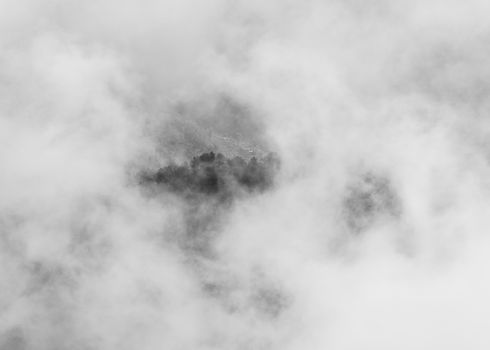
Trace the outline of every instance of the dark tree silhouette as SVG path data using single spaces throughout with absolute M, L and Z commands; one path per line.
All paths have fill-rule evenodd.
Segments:
M 142 181 L 146 183 L 155 183 L 163 186 L 168 190 L 177 193 L 189 195 L 196 194 L 230 196 L 240 191 L 255 192 L 261 192 L 266 190 L 272 186 L 275 175 L 279 168 L 279 161 L 276 155 L 271 154 L 260 160 L 255 157 L 251 158 L 248 162 L 240 157 L 236 157 L 229 159 L 220 153 L 208 152 L 192 158 L 190 162 L 190 166 L 186 164 L 182 165 L 170 164 L 153 173 L 142 175 Z

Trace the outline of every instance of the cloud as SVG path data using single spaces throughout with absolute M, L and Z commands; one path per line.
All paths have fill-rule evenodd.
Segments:
M 488 4 L 475 0 L 462 7 L 457 1 L 214 1 L 203 4 L 187 1 L 44 1 L 1 1 L 0 8 L 0 349 L 339 349 L 488 348 L 490 341 L 485 331 L 489 282 L 486 277 L 489 185 L 487 99 Z M 183 161 L 188 153 L 211 146 L 243 151 L 254 145 L 276 152 L 282 163 L 273 188 L 263 193 L 243 196 L 226 206 L 203 198 L 194 201 L 144 187 L 137 181 L 140 171 L 153 171 L 173 161 Z M 214 249 L 210 257 L 185 248 L 184 240 L 203 239 Z

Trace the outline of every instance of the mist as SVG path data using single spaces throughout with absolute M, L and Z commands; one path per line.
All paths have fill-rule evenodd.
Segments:
M 490 254 L 490 172 L 489 159 L 490 25 L 487 14 L 490 5 L 483 1 L 375 1 L 343 0 L 271 1 L 214 0 L 203 3 L 185 0 L 60 1 L 0 0 L 0 350 L 216 349 L 489 349 L 490 339 L 487 330 Z

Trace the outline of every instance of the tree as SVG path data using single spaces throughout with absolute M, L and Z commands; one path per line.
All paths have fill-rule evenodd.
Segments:
M 226 158 L 223 154 L 219 153 L 210 152 L 193 157 L 190 163 L 190 167 L 187 163 L 181 165 L 171 164 L 161 168 L 155 174 L 148 173 L 142 174 L 141 180 L 144 182 L 153 182 L 163 185 L 170 191 L 187 195 L 198 194 L 229 196 L 233 195 L 241 187 L 249 191 L 262 191 L 272 186 L 274 176 L 277 171 L 279 164 L 278 158 L 270 155 L 259 161 L 255 156 L 247 162 L 242 158 L 237 156 L 231 159 Z

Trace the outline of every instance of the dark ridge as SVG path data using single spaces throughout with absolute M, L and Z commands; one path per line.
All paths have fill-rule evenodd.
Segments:
M 154 183 L 162 186 L 169 191 L 179 194 L 186 195 L 197 194 L 222 197 L 226 198 L 243 191 L 250 192 L 262 192 L 273 186 L 275 174 L 279 168 L 279 159 L 272 153 L 260 159 L 253 157 L 247 161 L 240 157 L 228 158 L 220 153 L 209 152 L 193 157 L 189 163 L 179 164 L 170 164 L 152 173 L 146 173 L 142 175 L 142 182 L 148 184 Z

